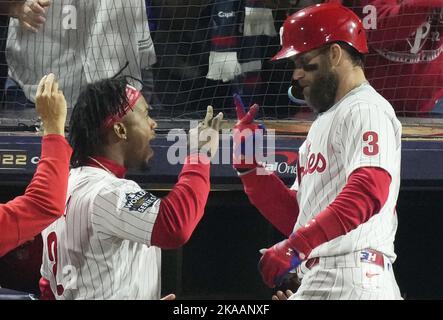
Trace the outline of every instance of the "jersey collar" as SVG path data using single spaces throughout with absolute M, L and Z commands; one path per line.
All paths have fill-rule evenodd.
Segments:
M 116 177 L 120 178 L 124 178 L 126 174 L 127 170 L 124 166 L 122 166 L 114 161 L 100 156 L 95 156 L 91 158 L 93 159 L 89 159 L 86 161 L 86 165 L 92 167 L 104 169 L 115 175 Z M 92 160 L 95 159 L 96 161 Z
M 331 112 L 337 108 L 342 102 L 344 100 L 348 97 L 352 95 L 356 92 L 360 90 L 360 88 L 362 88 L 367 85 L 369 85 L 369 82 L 366 80 L 359 85 L 351 90 L 338 101 L 329 109 L 323 112 L 318 114 L 320 116 Z

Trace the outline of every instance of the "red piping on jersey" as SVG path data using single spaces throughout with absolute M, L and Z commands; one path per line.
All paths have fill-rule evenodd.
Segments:
M 110 171 L 117 177 L 120 178 L 124 178 L 126 174 L 127 170 L 124 166 L 122 166 L 114 161 L 100 156 L 95 156 L 92 158 L 96 160 L 100 163 Z M 85 164 L 87 166 L 89 166 L 103 169 L 99 164 L 90 159 L 89 158 Z
M 179 180 L 174 187 L 165 198 L 161 201 L 158 215 L 152 231 L 151 244 L 164 249 L 175 249 L 185 244 L 189 239 L 198 223 L 204 214 L 204 210 L 210 189 L 209 169 L 210 169 L 209 159 L 204 155 L 193 154 L 186 158 L 185 163 L 179 176 Z M 199 155 L 199 161 L 196 160 Z

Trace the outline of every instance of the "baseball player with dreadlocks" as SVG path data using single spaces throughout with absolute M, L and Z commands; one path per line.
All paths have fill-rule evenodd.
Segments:
M 245 154 L 234 152 L 234 166 L 238 171 L 249 199 L 271 223 L 288 238 L 263 251 L 259 267 L 264 282 L 270 287 L 279 286 L 291 271 L 296 272 L 302 283 L 290 299 L 401 299 L 400 292 L 394 276 L 392 265 L 396 258 L 394 251 L 394 240 L 397 227 L 396 204 L 400 182 L 401 126 L 391 105 L 367 83 L 363 70 L 362 55 L 368 52 L 366 37 L 361 20 L 350 10 L 338 4 L 321 4 L 304 8 L 286 19 L 282 31 L 282 48 L 273 59 L 291 59 L 294 64 L 293 81 L 302 88 L 305 99 L 317 115 L 299 152 L 297 178 L 292 188 L 288 189 L 276 175 L 259 175 L 258 163 L 245 163 Z M 234 132 L 235 152 L 243 142 L 242 132 L 259 131 L 259 125 L 252 122 L 258 107 L 253 105 L 247 114 L 237 96 L 237 107 L 239 119 Z
M 124 178 L 128 168 L 143 169 L 154 153 L 149 144 L 155 137 L 156 122 L 150 118 L 148 105 L 138 90 L 129 85 L 126 77 L 121 76 L 88 85 L 81 95 L 73 111 L 70 122 L 69 141 L 73 148 L 71 163 L 73 167 L 70 173 L 65 214 L 42 233 L 44 244 L 43 260 L 41 270 L 43 278 L 41 282 L 43 296 L 48 299 L 53 293 L 56 299 L 160 299 L 161 248 L 168 249 L 178 248 L 188 240 L 203 214 L 210 187 L 209 176 L 209 159 L 202 154 L 202 146 L 208 148 L 213 157 L 218 147 L 218 130 L 223 113 L 213 118 L 212 107 L 208 107 L 206 118 L 196 130 L 202 133 L 210 131 L 212 135 L 210 141 L 199 141 L 199 150 L 193 150 L 186 159 L 177 184 L 163 200 L 144 190 L 135 182 Z

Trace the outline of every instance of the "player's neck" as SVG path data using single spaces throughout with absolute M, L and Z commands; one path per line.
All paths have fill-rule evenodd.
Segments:
M 362 69 L 360 68 L 353 68 L 351 72 L 347 73 L 347 76 L 343 76 L 340 82 L 335 99 L 335 103 L 341 100 L 344 96 L 354 89 L 362 84 L 362 83 L 367 82 L 367 80 Z
M 125 167 L 124 157 L 123 154 L 114 148 L 106 148 L 105 146 L 104 150 L 102 150 L 95 155 L 105 158 L 114 162 L 119 165 L 123 167 Z

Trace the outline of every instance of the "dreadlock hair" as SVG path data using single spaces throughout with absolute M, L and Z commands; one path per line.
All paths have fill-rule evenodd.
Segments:
M 70 119 L 68 140 L 73 149 L 73 153 L 71 159 L 71 164 L 74 168 L 83 165 L 86 160 L 97 151 L 102 142 L 103 137 L 102 124 L 107 117 L 121 113 L 128 104 L 126 92 L 126 86 L 129 84 L 126 76 L 119 76 L 110 79 L 106 79 L 90 84 L 82 91 L 74 108 Z

